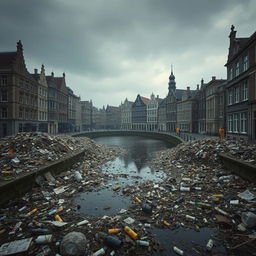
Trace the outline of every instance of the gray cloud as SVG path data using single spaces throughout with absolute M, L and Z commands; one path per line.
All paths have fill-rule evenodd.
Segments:
M 53 70 L 57 76 L 66 71 L 68 85 L 85 100 L 91 98 L 97 106 L 108 103 L 116 106 L 129 95 L 133 101 L 138 93 L 148 96 L 153 92 L 163 97 L 166 95 L 171 62 L 173 63 L 178 87 L 184 88 L 188 85 L 195 87 L 202 77 L 209 80 L 213 75 L 224 78 L 226 72 L 224 66 L 226 60 L 228 45 L 228 36 L 231 24 L 237 25 L 238 35 L 249 36 L 255 31 L 255 18 L 256 4 L 254 0 L 228 0 L 224 1 L 200 0 L 162 0 L 158 1 L 152 0 L 101 0 L 87 1 L 47 0 L 42 1 L 28 0 L 0 0 L 0 26 L 1 32 L 0 51 L 14 50 L 17 40 L 21 39 L 23 43 L 26 62 L 30 70 L 44 62 L 48 74 Z

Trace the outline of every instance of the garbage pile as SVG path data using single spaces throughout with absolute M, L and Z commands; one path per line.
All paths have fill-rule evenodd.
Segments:
M 84 255 L 84 250 L 89 248 L 84 241 L 96 241 L 95 232 L 100 226 L 99 221 L 92 219 L 88 220 L 80 216 L 77 212 L 80 206 L 75 204 L 72 199 L 76 194 L 86 191 L 91 191 L 98 187 L 104 186 L 109 178 L 113 177 L 108 174 L 103 174 L 100 170 L 102 164 L 121 154 L 125 153 L 125 151 L 116 147 L 110 147 L 102 145 L 98 145 L 89 139 L 85 138 L 72 138 L 68 136 L 48 136 L 39 134 L 39 136 L 32 136 L 26 135 L 24 138 L 32 140 L 35 148 L 39 145 L 41 149 L 44 149 L 40 141 L 51 138 L 52 144 L 59 148 L 61 144 L 69 153 L 68 148 L 73 146 L 73 151 L 80 147 L 86 147 L 84 157 L 69 170 L 55 177 L 49 172 L 36 177 L 36 186 L 22 197 L 11 201 L 0 209 L 0 255 L 10 255 L 18 253 L 25 253 L 25 255 L 54 255 L 58 253 L 62 255 Z M 21 143 L 21 134 L 15 138 L 21 144 L 11 144 L 16 145 L 15 150 L 19 159 L 23 159 L 22 156 L 27 148 L 32 147 L 26 143 L 27 147 L 18 145 L 26 145 Z M 96 248 L 93 242 L 90 248 Z M 2 145 L 8 146 L 6 141 Z M 86 141 L 86 145 L 82 144 Z
M 255 251 L 256 229 L 256 188 L 253 184 L 223 170 L 217 156 L 218 152 L 223 151 L 230 154 L 235 154 L 240 150 L 240 146 L 235 148 L 236 143 L 209 139 L 201 141 L 196 141 L 180 145 L 173 149 L 159 152 L 153 161 L 154 165 L 166 172 L 166 179 L 162 181 L 149 181 L 123 186 L 116 184 L 111 189 L 116 193 L 122 192 L 122 196 L 131 198 L 131 203 L 128 209 L 120 209 L 119 213 L 113 216 L 93 217 L 83 217 L 77 213 L 80 207 L 73 200 L 74 196 L 82 192 L 100 190 L 108 185 L 107 181 L 119 176 L 101 171 L 101 165 L 116 156 L 124 153 L 122 149 L 93 144 L 88 148 L 84 157 L 69 170 L 55 177 L 50 172 L 36 178 L 37 186 L 30 192 L 24 195 L 21 199 L 14 200 L 0 209 L 0 255 L 7 255 L 22 252 L 26 255 L 78 255 L 152 255 L 156 252 L 164 249 L 160 242 L 152 234 L 152 228 L 158 228 L 169 230 L 177 230 L 181 228 L 192 229 L 198 231 L 204 227 L 219 229 L 218 237 L 213 237 L 202 247 L 195 245 L 194 251 L 199 255 L 221 255 L 214 252 L 215 247 L 224 243 L 227 250 L 227 255 L 253 255 Z M 182 247 L 176 244 L 169 244 L 176 255 L 191 255 L 191 248 Z M 254 151 L 244 150 L 244 156 L 249 162 Z
M 167 164 L 169 164 L 173 161 L 179 162 L 188 164 L 194 162 L 198 164 L 217 165 L 215 164 L 221 165 L 220 160 L 218 156 L 219 153 L 224 153 L 254 165 L 256 165 L 256 144 L 248 144 L 243 141 L 238 141 L 225 139 L 211 138 L 207 138 L 201 140 L 193 141 L 182 143 L 173 148 L 157 154 L 157 158 L 159 158 Z M 167 158 L 169 160 L 166 162 Z
M 226 242 L 226 247 L 229 251 L 230 255 L 252 255 L 256 248 L 255 244 L 256 236 L 256 185 L 224 170 L 218 156 L 220 152 L 226 153 L 232 156 L 251 163 L 255 164 L 256 145 L 248 145 L 241 142 L 208 138 L 203 140 L 183 143 L 174 148 L 155 153 L 156 156 L 152 163 L 155 167 L 166 172 L 167 176 L 167 180 L 160 184 L 155 184 L 149 183 L 139 188 L 136 194 L 140 197 L 140 200 L 149 200 L 154 202 L 154 198 L 158 198 L 155 212 L 159 218 L 157 223 L 161 226 L 161 219 L 167 222 L 171 228 L 177 228 L 180 224 L 192 229 L 199 230 L 203 227 L 218 228 L 221 235 Z M 143 190 L 143 194 L 138 192 Z
M 61 135 L 56 136 L 45 133 L 38 133 L 19 133 L 14 136 L 4 138 L 0 140 L 0 181 L 7 180 L 11 180 L 19 175 L 36 169 L 39 167 L 47 165 L 47 164 L 58 160 L 75 151 L 80 150 L 93 148 L 95 145 L 92 140 L 84 137 L 73 137 L 69 136 Z

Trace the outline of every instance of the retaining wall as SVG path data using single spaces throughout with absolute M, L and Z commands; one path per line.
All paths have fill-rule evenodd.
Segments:
M 256 183 L 256 166 L 237 159 L 233 157 L 223 153 L 220 153 L 219 156 L 223 164 L 228 170 L 249 181 L 252 182 Z
M 85 148 L 84 150 L 75 152 L 66 156 L 64 158 L 46 166 L 39 168 L 38 170 L 32 171 L 26 174 L 20 175 L 17 179 L 10 181 L 1 182 L 0 185 L 0 205 L 4 204 L 10 200 L 23 195 L 27 192 L 30 191 L 35 183 L 35 180 L 38 175 L 42 175 L 48 172 L 50 172 L 54 175 L 56 175 L 63 171 L 68 169 L 69 168 L 83 156 L 86 150 Z

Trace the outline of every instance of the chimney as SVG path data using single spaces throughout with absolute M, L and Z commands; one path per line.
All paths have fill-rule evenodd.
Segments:
M 38 74 L 38 69 L 34 69 L 34 74 Z
M 190 91 L 190 87 L 188 85 L 187 89 L 188 93 Z
M 51 72 L 51 76 L 54 77 L 54 72 Z
M 157 99 L 159 99 L 159 95 L 157 95 Z
M 216 76 L 212 76 L 212 80 L 216 80 Z
M 197 90 L 199 90 L 199 84 L 197 84 Z
M 63 72 L 63 78 L 65 78 L 65 72 Z

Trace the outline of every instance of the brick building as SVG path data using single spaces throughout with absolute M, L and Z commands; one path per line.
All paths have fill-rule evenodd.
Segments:
M 227 79 L 228 79 L 226 87 L 226 135 L 229 137 L 243 139 L 256 142 L 256 32 L 249 37 L 242 38 L 236 37 L 235 27 L 232 24 L 229 36 L 230 41 L 229 44 L 228 59 L 226 64 L 227 70 Z
M 38 82 L 31 76 L 27 70 L 23 54 L 23 47 L 20 40 L 17 44 L 17 50 L 13 52 L 1 52 L 0 55 L 0 122 L 0 137 L 14 134 L 25 131 L 36 131 L 38 123 Z

